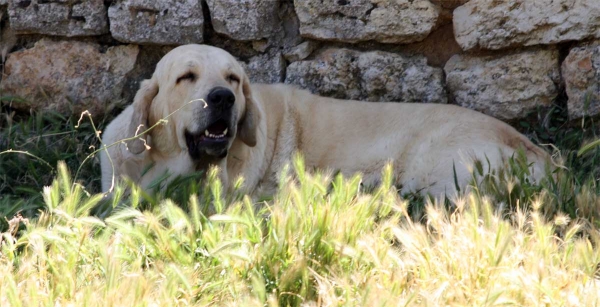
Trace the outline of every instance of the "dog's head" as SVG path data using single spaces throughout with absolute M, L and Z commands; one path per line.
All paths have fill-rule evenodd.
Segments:
M 152 134 L 152 146 L 163 152 L 172 152 L 176 150 L 186 150 L 193 160 L 214 162 L 225 157 L 233 141 L 237 137 L 249 146 L 255 146 L 257 139 L 257 130 L 261 114 L 252 96 L 249 80 L 242 67 L 228 52 L 215 47 L 194 44 L 177 47 L 164 56 L 157 65 L 152 78 L 143 82 L 134 99 L 134 114 L 129 128 L 131 137 L 142 127 L 142 131 L 170 115 L 165 126 L 159 127 Z M 137 155 L 145 150 L 144 137 L 132 140 L 128 144 L 129 151 Z

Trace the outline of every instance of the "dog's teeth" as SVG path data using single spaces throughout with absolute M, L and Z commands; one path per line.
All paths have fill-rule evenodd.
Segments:
M 220 138 L 224 138 L 226 134 L 227 130 L 227 128 L 223 133 L 218 135 L 208 132 L 208 130 L 205 130 L 205 133 L 204 133 L 206 137 L 217 139 Z

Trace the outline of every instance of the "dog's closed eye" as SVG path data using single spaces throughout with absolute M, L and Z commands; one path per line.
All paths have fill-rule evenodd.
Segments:
M 231 83 L 235 82 L 238 83 L 240 82 L 240 78 L 237 75 L 231 74 L 230 73 L 227 77 L 227 81 Z
M 176 80 L 176 84 L 178 84 L 183 81 L 187 81 L 194 82 L 196 79 L 196 74 L 195 74 L 192 72 L 188 72 L 182 75 Z

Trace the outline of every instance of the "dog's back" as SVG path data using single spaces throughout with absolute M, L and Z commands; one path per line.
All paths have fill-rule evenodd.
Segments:
M 549 155 L 512 127 L 502 121 L 472 110 L 454 105 L 414 103 L 382 103 L 345 100 L 322 97 L 293 86 L 277 84 L 273 85 L 255 85 L 253 89 L 258 100 L 262 100 L 267 116 L 273 122 L 283 122 L 275 125 L 268 132 L 277 134 L 268 137 L 282 140 L 281 131 L 293 131 L 292 136 L 285 136 L 286 142 L 305 155 L 306 166 L 338 170 L 348 175 L 358 172 L 362 172 L 366 183 L 377 184 L 383 166 L 392 159 L 399 184 L 407 191 L 422 190 L 437 194 L 453 191 L 455 187 L 455 174 L 460 186 L 466 185 L 471 178 L 474 160 L 478 160 L 485 164 L 489 161 L 492 169 L 499 167 L 520 148 L 524 150 L 531 165 L 532 180 L 538 180 L 545 175 L 545 166 L 549 159 Z M 292 129 L 281 129 L 291 124 Z

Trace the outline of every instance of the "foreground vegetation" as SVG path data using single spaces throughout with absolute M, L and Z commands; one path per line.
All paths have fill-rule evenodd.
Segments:
M 257 207 L 245 196 L 227 205 L 222 198 L 220 186 L 212 171 L 210 184 L 199 198 L 191 194 L 188 204 L 189 214 L 167 198 L 145 210 L 141 209 L 143 194 L 134 187 L 132 196 L 103 219 L 91 216 L 89 211 L 103 200 L 101 194 L 87 195 L 81 185 L 73 185 L 66 165 L 59 164 L 59 177 L 42 193 L 47 209 L 20 232 L 12 229 L 2 234 L 0 271 L 9 273 L 0 275 L 0 305 L 21 306 L 56 305 L 95 306 L 168 306 L 190 305 L 273 306 L 326 306 L 337 305 L 360 306 L 438 306 L 443 305 L 466 306 L 514 305 L 519 306 L 591 306 L 600 303 L 600 288 L 595 276 L 600 257 L 597 232 L 588 222 L 571 220 L 561 213 L 548 222 L 541 210 L 546 199 L 543 193 L 531 199 L 531 209 L 519 209 L 509 216 L 487 197 L 475 192 L 451 201 L 451 209 L 441 203 L 427 203 L 426 208 L 427 223 L 414 223 L 407 212 L 408 202 L 401 199 L 391 184 L 391 168 L 387 168 L 383 185 L 367 195 L 360 191 L 360 178 L 329 178 L 325 175 L 304 173 L 301 161 L 296 162 L 294 179 L 283 177 L 281 193 L 267 203 Z M 209 216 L 201 214 L 203 206 L 213 206 L 215 213 Z
M 512 158 L 506 169 L 486 176 L 483 163 L 474 168 L 473 190 L 440 201 L 413 195 L 399 195 L 387 167 L 383 172 L 385 179 L 381 186 L 366 190 L 360 186 L 360 177 L 344 178 L 331 174 L 307 173 L 300 158 L 281 179 L 279 193 L 269 200 L 253 200 L 243 195 L 225 195 L 212 169 L 205 184 L 200 184 L 201 173 L 177 179 L 165 188 L 146 195 L 133 184 L 118 187 L 112 200 L 98 193 L 99 177 L 97 158 L 85 159 L 98 146 L 97 129 L 102 130 L 105 120 L 95 123 L 49 114 L 22 117 L 6 112 L 0 120 L 0 290 L 0 306 L 351 306 L 596 306 L 600 304 L 599 195 L 600 148 L 584 143 L 595 136 L 594 122 L 588 121 L 576 128 L 557 125 L 531 127 L 524 122 L 521 128 L 540 143 L 553 142 L 562 167 L 539 184 L 526 181 L 527 167 L 521 157 Z

